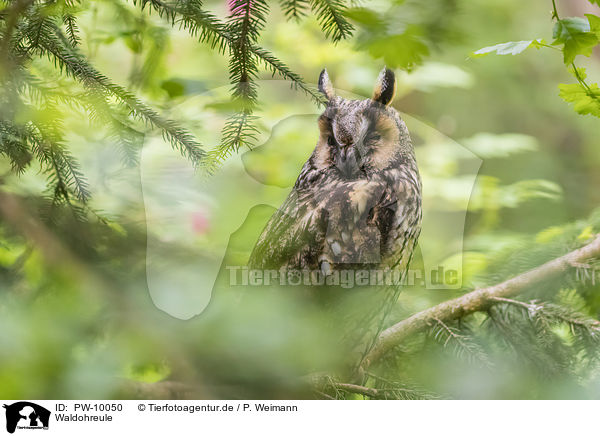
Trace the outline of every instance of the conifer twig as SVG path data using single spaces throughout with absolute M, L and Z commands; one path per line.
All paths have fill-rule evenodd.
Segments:
M 431 322 L 436 320 L 447 321 L 455 320 L 475 312 L 486 310 L 500 298 L 506 298 L 522 292 L 532 285 L 553 278 L 570 268 L 575 264 L 600 256 L 600 235 L 596 235 L 595 239 L 587 245 L 548 262 L 538 267 L 493 286 L 475 290 L 455 299 L 449 300 L 413 315 L 393 325 L 382 332 L 371 350 L 362 362 L 361 368 L 363 372 L 372 365 L 383 358 L 388 352 L 411 335 L 429 328 Z

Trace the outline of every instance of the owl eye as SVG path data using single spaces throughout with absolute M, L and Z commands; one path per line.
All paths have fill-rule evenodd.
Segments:
M 381 139 L 381 135 L 378 133 L 372 133 L 370 136 L 370 138 L 374 141 L 379 141 Z
M 327 140 L 329 146 L 333 146 L 332 147 L 336 145 L 336 143 L 335 139 L 331 134 L 328 138 L 328 142 Z

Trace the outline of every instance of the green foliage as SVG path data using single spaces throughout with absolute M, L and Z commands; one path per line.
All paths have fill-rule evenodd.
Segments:
M 516 55 L 521 53 L 528 48 L 535 48 L 539 49 L 545 45 L 545 40 L 541 39 L 509 42 L 502 43 L 487 47 L 482 48 L 472 53 L 472 57 L 478 57 L 493 53 L 500 55 Z
M 585 14 L 588 20 L 591 32 L 595 33 L 598 38 L 600 38 L 600 17 L 597 16 L 592 14 Z
M 280 0 L 280 4 L 285 14 L 288 19 L 293 19 L 299 21 L 302 17 L 306 16 L 309 2 L 306 0 Z
M 108 125 L 124 146 L 130 148 L 139 142 L 135 138 L 140 136 L 130 120 L 137 119 L 160 130 L 167 141 L 177 148 L 192 161 L 198 163 L 203 155 L 200 146 L 190 134 L 172 121 L 164 118 L 134 95 L 96 70 L 78 49 L 80 43 L 74 14 L 78 13 L 79 2 L 56 5 L 33 2 L 13 2 L 2 12 L 5 19 L 1 21 L 4 37 L 1 43 L 6 61 L 0 71 L 3 88 L 1 98 L 3 111 L 0 119 L 3 135 L 8 135 L 9 141 L 3 141 L 1 152 L 10 158 L 14 169 L 21 171 L 35 159 L 41 164 L 48 176 L 48 184 L 56 202 L 65 202 L 71 205 L 71 194 L 82 203 L 88 202 L 89 196 L 84 177 L 63 139 L 64 133 L 57 102 L 64 102 L 88 115 L 92 121 L 102 126 Z M 32 72 L 31 63 L 35 57 L 46 57 L 64 76 L 73 78 L 81 84 L 84 92 L 74 95 L 57 92 L 50 82 Z M 53 106 L 57 107 L 55 111 L 43 112 Z M 66 27 L 67 35 L 62 32 L 61 23 Z
M 587 84 L 584 80 L 586 76 L 584 68 L 575 68 L 571 70 L 573 74 L 578 80 L 578 83 L 572 84 L 559 84 L 559 94 L 562 99 L 569 103 L 572 103 L 575 111 L 583 115 L 590 114 L 600 118 L 600 89 L 597 84 Z
M 134 163 L 141 143 L 143 125 L 155 128 L 170 143 L 192 162 L 209 170 L 231 153 L 252 144 L 257 130 L 256 119 L 252 114 L 257 100 L 256 80 L 259 64 L 264 64 L 273 74 L 277 74 L 320 101 L 320 97 L 278 58 L 256 44 L 265 25 L 268 7 L 266 2 L 232 2 L 230 14 L 225 24 L 204 9 L 202 3 L 196 0 L 169 2 L 149 0 L 134 0 L 133 4 L 142 10 L 156 13 L 173 27 L 180 27 L 215 51 L 230 56 L 229 74 L 232 85 L 232 98 L 240 110 L 228 120 L 224 128 L 221 144 L 207 154 L 191 133 L 145 104 L 140 98 L 95 69 L 87 57 L 80 51 L 81 41 L 76 17 L 86 8 L 81 2 L 60 2 L 56 4 L 38 1 L 4 2 L 6 7 L 0 13 L 0 29 L 4 35 L 0 43 L 0 54 L 5 58 L 0 77 L 3 84 L 1 101 L 3 108 L 14 108 L 1 114 L 0 131 L 4 139 L 0 152 L 10 158 L 13 169 L 19 173 L 36 158 L 49 175 L 49 189 L 54 193 L 56 200 L 70 203 L 71 194 L 84 204 L 89 198 L 86 183 L 76 161 L 63 142 L 59 119 L 55 118 L 52 123 L 43 122 L 36 115 L 41 109 L 27 101 L 27 94 L 35 93 L 39 104 L 47 107 L 50 98 L 66 102 L 85 114 L 100 128 L 109 127 L 109 133 L 121 143 L 124 159 L 128 164 Z M 344 5 L 341 1 L 314 1 L 311 6 L 321 23 L 325 33 L 335 41 L 351 36 L 352 26 L 343 18 Z M 79 95 L 51 92 L 48 81 L 32 72 L 32 64 L 36 57 L 47 58 L 62 76 L 74 79 L 84 88 Z M 120 2 L 108 2 L 120 15 L 129 16 L 132 12 Z M 147 78 L 156 58 L 149 57 L 140 75 Z M 128 36 L 127 43 L 133 52 L 140 52 L 139 45 Z M 298 10 L 288 3 L 286 11 Z M 161 44 L 159 33 L 154 44 Z
M 311 0 L 310 3 L 313 10 L 318 18 L 321 25 L 327 37 L 329 37 L 335 42 L 347 38 L 352 34 L 353 26 L 346 20 L 345 13 L 346 6 L 342 0 Z
M 563 50 L 564 62 L 567 66 L 572 63 L 577 55 L 591 56 L 593 47 L 598 44 L 598 38 L 596 34 L 590 30 L 590 24 L 587 19 L 578 17 L 568 17 L 561 19 L 557 19 L 553 31 L 554 45 L 563 44 Z
M 500 55 L 510 54 L 514 55 L 519 54 L 531 47 L 535 48 L 561 46 L 560 50 L 563 55 L 564 64 L 570 68 L 579 83 L 575 84 L 559 84 L 559 96 L 572 105 L 576 112 L 583 115 L 589 114 L 600 117 L 600 98 L 597 84 L 588 84 L 585 80 L 585 70 L 575 66 L 574 62 L 577 55 L 590 56 L 593 50 L 600 43 L 600 17 L 592 14 L 586 14 L 585 18 L 579 17 L 572 17 L 560 18 L 553 0 L 553 17 L 556 21 L 554 25 L 552 45 L 548 45 L 541 39 L 526 41 L 508 42 L 480 49 L 471 54 L 475 57 L 493 53 Z
M 490 313 L 491 326 L 496 332 L 515 354 L 516 358 L 531 365 L 545 377 L 556 375 L 566 371 L 578 376 L 598 360 L 600 327 L 598 322 L 569 308 L 550 303 L 542 303 L 534 301 L 527 303 L 515 300 L 500 299 L 501 304 L 494 306 Z M 566 326 L 566 331 L 560 328 Z
M 375 58 L 383 58 L 384 62 L 391 68 L 398 68 L 409 69 L 422 62 L 423 58 L 429 54 L 429 49 L 422 41 L 419 28 L 414 26 L 408 26 L 404 32 L 395 34 L 379 35 L 372 38 L 364 39 L 360 44 Z M 403 47 L 403 50 L 397 50 L 397 47 Z
M 440 320 L 435 320 L 434 327 L 430 329 L 428 333 L 433 339 L 459 358 L 487 366 L 491 366 L 492 364 L 485 350 L 475 337 L 474 332 L 465 323 L 454 326 L 450 326 Z
M 465 49 L 518 36 L 525 15 L 534 35 L 550 26 L 538 3 L 388 0 L 376 4 L 287 0 L 258 3 L 233 2 L 233 12 L 224 2 L 95 0 L 88 2 L 5 1 L 0 3 L 0 154 L 0 193 L 15 204 L 0 210 L 0 397 L 116 398 L 122 378 L 145 383 L 176 379 L 199 387 L 205 397 L 294 398 L 310 396 L 360 399 L 369 397 L 332 386 L 316 394 L 300 390 L 295 382 L 310 372 L 343 373 L 351 352 L 335 343 L 340 328 L 308 301 L 284 289 L 244 291 L 227 285 L 228 273 L 224 268 L 215 284 L 195 281 L 194 271 L 222 255 L 213 236 L 225 234 L 226 264 L 244 264 L 263 225 L 295 180 L 317 137 L 315 105 L 323 97 L 301 77 L 313 78 L 326 65 L 338 87 L 368 97 L 381 63 L 411 72 L 397 72 L 399 94 L 394 103 L 410 128 L 426 190 L 424 219 L 431 221 L 413 268 L 420 273 L 421 262 L 440 252 L 440 265 L 456 270 L 463 283 L 460 290 L 432 290 L 418 284 L 405 287 L 385 322 L 386 326 L 468 291 L 501 282 L 584 245 L 600 231 L 596 169 L 600 163 L 593 119 L 582 120 L 557 97 L 544 92 L 564 70 L 560 57 L 589 53 L 590 34 L 598 36 L 598 16 L 562 20 L 553 43 L 538 39 L 500 44 L 477 51 L 474 55 L 532 53 L 525 63 L 514 57 L 465 59 Z M 432 320 L 425 330 L 406 339 L 365 376 L 364 386 L 377 390 L 376 398 L 418 399 L 449 398 L 598 398 L 598 333 L 600 261 L 594 258 L 511 299 L 497 299 L 488 309 L 452 322 Z M 213 289 L 213 301 L 202 315 L 185 323 L 162 314 L 148 296 L 149 269 L 161 263 L 194 286 Z M 560 85 L 561 97 L 581 113 L 598 115 L 598 87 L 587 82 L 586 70 L 568 65 L 576 83 Z M 189 191 L 180 155 L 221 178 L 200 178 L 201 187 L 212 181 L 210 190 Z M 166 198 L 164 215 L 144 210 L 155 199 L 153 189 Z M 285 80 L 301 94 L 273 82 L 262 86 L 260 80 L 271 76 Z M 291 123 L 276 128 L 263 146 L 264 132 L 284 119 Z M 456 221 L 463 232 L 448 240 L 448 230 Z M 162 258 L 147 256 L 150 245 L 160 246 Z M 285 117 L 307 113 L 305 124 Z M 214 89 L 228 81 L 231 89 Z M 231 154 L 253 147 L 240 157 Z M 163 145 L 162 134 L 175 151 Z
M 348 11 L 347 15 L 357 23 L 363 30 L 358 39 L 359 47 L 367 51 L 373 57 L 377 59 L 382 58 L 389 68 L 395 68 L 410 69 L 422 62 L 429 53 L 429 49 L 424 40 L 421 26 L 411 24 L 399 25 L 390 18 L 390 14 L 381 14 L 361 8 L 355 8 Z M 398 47 L 403 47 L 399 51 Z

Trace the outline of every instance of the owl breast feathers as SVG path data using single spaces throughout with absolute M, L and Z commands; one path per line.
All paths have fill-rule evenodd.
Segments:
M 319 77 L 319 90 L 326 95 L 328 105 L 318 121 L 320 135 L 315 149 L 303 168 L 291 192 L 282 206 L 269 220 L 250 256 L 249 267 L 255 269 L 278 269 L 319 270 L 326 274 L 333 270 L 386 268 L 406 270 L 420 232 L 421 220 L 421 182 L 408 130 L 396 111 L 390 106 L 395 90 L 395 80 L 393 71 L 384 69 L 379 76 L 372 98 L 360 101 L 343 99 L 335 94 L 325 69 Z

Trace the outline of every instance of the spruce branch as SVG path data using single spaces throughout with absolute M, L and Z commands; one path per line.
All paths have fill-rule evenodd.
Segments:
M 298 21 L 305 16 L 306 16 L 309 5 L 309 0 L 280 0 L 280 5 L 285 15 L 288 19 L 292 19 Z
M 346 7 L 343 1 L 339 0 L 311 0 L 310 4 L 313 11 L 317 17 L 321 26 L 327 37 L 332 39 L 333 42 L 337 42 L 342 39 L 346 39 L 350 37 L 354 29 L 352 25 L 347 21 L 344 15 Z
M 368 377 L 374 381 L 374 386 L 368 386 L 364 384 L 348 383 L 339 381 L 328 375 L 322 374 L 315 374 L 305 377 L 304 382 L 310 386 L 313 391 L 329 399 L 342 399 L 346 398 L 347 394 L 357 394 L 370 399 L 393 399 L 406 400 L 429 399 L 439 399 L 439 396 L 420 388 L 389 380 L 375 374 L 367 373 Z
M 91 196 L 88 184 L 81 170 L 78 162 L 71 154 L 62 142 L 61 133 L 61 121 L 58 117 L 54 117 L 52 125 L 35 122 L 31 123 L 32 128 L 26 130 L 27 139 L 38 160 L 42 163 L 48 176 L 49 182 L 54 188 L 54 192 L 67 203 L 70 203 L 69 190 L 72 190 L 76 198 L 83 203 L 87 202 Z
M 200 42 L 205 42 L 220 52 L 225 53 L 226 49 L 236 43 L 239 38 L 232 34 L 232 29 L 221 22 L 213 15 L 203 10 L 201 2 L 195 0 L 181 1 L 170 3 L 160 1 L 140 0 L 133 0 L 133 4 L 139 4 L 142 9 L 148 4 L 158 12 L 159 16 L 166 18 L 172 25 L 179 24 L 180 28 L 185 30 L 193 36 L 198 37 Z M 320 103 L 324 101 L 322 95 L 307 85 L 300 75 L 293 72 L 287 65 L 266 49 L 253 43 L 249 47 L 250 51 L 268 70 L 286 80 L 291 81 L 294 88 L 299 88 Z M 285 3 L 299 13 L 304 9 L 301 5 L 308 5 L 308 1 L 293 1 Z M 264 21 L 267 10 L 264 10 L 262 19 Z
M 570 269 L 574 263 L 583 263 L 589 260 L 600 256 L 600 235 L 597 235 L 593 241 L 582 247 L 531 270 L 496 285 L 476 290 L 454 299 L 446 301 L 416 314 L 389 327 L 380 334 L 374 346 L 363 361 L 361 368 L 363 372 L 372 365 L 380 360 L 396 346 L 415 333 L 426 330 L 431 323 L 438 319 L 444 322 L 459 319 L 478 311 L 485 311 L 497 302 L 496 298 L 508 298 L 524 291 L 530 286 L 553 278 Z
M 387 399 L 402 400 L 438 399 L 438 397 L 430 393 L 398 386 L 394 384 L 390 384 L 389 387 L 370 387 L 349 383 L 338 383 L 334 382 L 331 386 L 337 392 L 342 391 L 348 393 L 361 395 L 370 399 L 387 400 Z
M 20 17 L 34 2 L 34 0 L 16 0 L 9 5 L 5 10 L 1 11 L 1 13 L 5 22 L 5 26 L 4 33 L 0 42 L 0 59 L 8 59 L 10 50 L 12 36 L 14 31 L 17 26 Z
M 133 5 L 138 5 L 143 10 L 147 9 L 154 10 L 161 18 L 165 18 L 173 26 L 178 25 L 180 29 L 184 29 L 201 42 L 206 43 L 212 48 L 224 53 L 229 42 L 230 38 L 226 31 L 224 24 L 214 15 L 204 10 L 202 6 L 202 2 L 197 0 L 181 0 L 173 2 L 169 2 L 157 0 L 133 0 Z
M 589 319 L 565 308 L 548 303 L 524 302 L 510 298 L 545 280 L 550 280 L 567 271 L 576 264 L 582 264 L 600 256 L 600 235 L 597 235 L 591 242 L 582 247 L 499 284 L 471 292 L 455 299 L 450 300 L 418 313 L 390 327 L 380 335 L 374 347 L 363 363 L 363 382 L 341 382 L 325 374 L 312 374 L 303 378 L 303 382 L 322 398 L 333 399 L 345 398 L 346 394 L 357 394 L 370 399 L 434 399 L 439 397 L 433 394 L 409 387 L 397 382 L 388 380 L 367 370 L 368 366 L 378 362 L 393 348 L 412 335 L 428 330 L 436 324 L 451 337 L 450 341 L 455 339 L 456 331 L 447 323 L 478 311 L 484 311 L 500 306 L 513 306 L 526 312 L 535 323 L 535 317 L 541 314 L 549 319 L 557 319 L 570 325 L 576 335 L 579 328 L 592 332 L 591 339 L 596 347 L 600 341 L 600 322 Z M 123 393 L 125 397 L 149 396 L 153 398 L 173 399 L 189 395 L 190 391 L 200 392 L 192 386 L 175 382 L 160 382 L 151 384 L 126 381 Z
M 547 302 L 541 302 L 534 300 L 529 303 L 513 299 L 498 297 L 492 297 L 492 300 L 516 307 L 525 313 L 527 317 L 534 325 L 538 332 L 546 333 L 554 326 L 560 323 L 566 324 L 569 328 L 570 332 L 577 338 L 582 339 L 584 336 L 595 342 L 600 342 L 600 321 L 593 319 L 567 307 Z
M 251 148 L 257 137 L 258 129 L 255 124 L 256 118 L 252 114 L 256 106 L 258 97 L 255 79 L 258 74 L 257 60 L 252 50 L 253 45 L 257 41 L 260 31 L 264 28 L 268 6 L 264 1 L 233 0 L 230 4 L 230 13 L 226 26 L 227 32 L 230 36 L 229 47 L 230 54 L 229 75 L 232 86 L 232 100 L 240 109 L 238 113 L 228 118 L 222 131 L 221 143 L 209 155 L 210 162 L 214 167 L 225 158 L 245 146 Z
M 461 357 L 465 357 L 470 360 L 480 362 L 487 366 L 492 366 L 492 364 L 482 347 L 468 335 L 464 334 L 457 328 L 449 325 L 438 318 L 434 318 L 434 324 L 431 330 L 432 336 L 445 347 L 453 347 L 455 354 Z
M 64 45 L 58 30 L 54 29 L 54 33 L 43 35 L 39 42 L 38 50 L 53 59 L 66 74 L 78 80 L 86 87 L 109 95 L 115 98 L 129 109 L 131 115 L 143 121 L 160 130 L 165 140 L 169 142 L 194 164 L 198 165 L 201 161 L 205 154 L 200 145 L 192 135 L 173 121 L 162 117 L 153 109 L 147 106 L 132 93 L 122 87 L 111 82 L 108 78 L 93 68 L 83 57 Z
M 262 63 L 271 73 L 291 82 L 293 88 L 300 89 L 321 105 L 324 101 L 322 95 L 308 85 L 284 63 L 267 50 L 256 44 L 260 33 L 264 28 L 269 7 L 266 1 L 256 1 L 236 0 L 229 3 L 230 13 L 225 24 L 203 10 L 201 2 L 194 0 L 171 2 L 156 0 L 132 0 L 144 10 L 147 6 L 169 21 L 173 25 L 177 24 L 194 36 L 199 35 L 200 42 L 207 42 L 222 53 L 229 49 L 229 77 L 232 84 L 232 100 L 241 110 L 226 120 L 220 144 L 206 155 L 203 164 L 210 171 L 214 171 L 223 160 L 241 148 L 251 148 L 256 140 L 258 129 L 255 123 L 258 118 L 252 115 L 257 103 L 257 87 L 255 80 L 258 75 L 258 62 Z M 334 32 L 335 23 L 340 24 L 344 36 L 346 27 L 341 12 L 344 6 L 336 2 L 326 2 L 316 8 L 327 34 L 335 40 L 340 32 Z M 286 11 L 300 15 L 304 1 L 285 3 Z
M 251 50 L 272 74 L 273 75 L 277 74 L 283 79 L 291 81 L 294 89 L 300 89 L 312 98 L 318 104 L 323 105 L 326 103 L 326 99 L 324 95 L 314 88 L 307 85 L 302 78 L 302 77 L 295 73 L 284 63 L 267 50 L 253 44 Z
M 73 47 L 77 47 L 81 42 L 79 35 L 79 29 L 77 25 L 76 20 L 74 16 L 70 14 L 65 14 L 63 17 L 63 22 L 66 28 L 66 31 L 69 41 Z
M 358 394 L 374 399 L 397 399 L 392 390 L 381 389 L 377 389 L 354 384 L 346 383 L 335 383 L 332 385 L 335 389 L 344 391 L 350 393 Z
M 0 143 L 2 146 L 0 153 L 10 158 L 12 170 L 18 173 L 22 173 L 29 164 L 32 158 L 31 152 L 27 146 L 27 139 L 25 133 L 12 124 L 9 124 L 0 119 Z
M 204 165 L 210 172 L 214 172 L 218 164 L 223 161 L 234 152 L 236 152 L 240 149 L 246 147 L 251 149 L 257 138 L 259 131 L 255 124 L 258 118 L 243 111 L 233 115 L 227 119 L 222 132 L 222 139 L 220 145 L 209 151 L 206 158 Z

